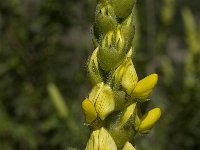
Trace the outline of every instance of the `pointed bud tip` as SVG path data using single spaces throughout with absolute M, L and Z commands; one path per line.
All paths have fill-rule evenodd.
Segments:
M 126 143 L 123 148 L 122 150 L 135 150 L 135 149 L 131 143 L 130 142 L 126 142 Z
M 140 132 L 144 132 L 151 129 L 153 126 L 159 119 L 161 115 L 161 111 L 160 108 L 155 108 L 149 111 L 142 117 L 140 127 L 139 125 L 139 130 Z
M 146 99 L 150 94 L 157 83 L 158 81 L 158 75 L 156 74 L 152 74 L 148 76 L 138 82 L 135 88 L 132 93 L 132 96 L 138 98 L 142 99 Z

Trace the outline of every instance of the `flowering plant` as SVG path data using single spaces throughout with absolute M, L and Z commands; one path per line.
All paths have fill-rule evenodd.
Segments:
M 140 105 L 148 100 L 148 98 L 158 81 L 158 74 L 152 74 L 140 80 L 138 78 L 135 67 L 133 63 L 132 58 L 134 51 L 132 44 L 135 32 L 134 17 L 134 10 L 135 0 L 99 0 L 96 8 L 95 21 L 92 31 L 95 49 L 88 61 L 88 76 L 93 87 L 88 96 L 82 103 L 82 107 L 86 120 L 86 121 L 92 132 L 86 147 L 86 150 L 99 150 L 97 149 L 115 150 L 120 149 L 127 150 L 136 149 L 133 140 L 134 136 L 138 133 L 147 133 L 160 118 L 161 112 L 159 108 L 155 108 L 149 111 L 145 114 L 141 114 Z

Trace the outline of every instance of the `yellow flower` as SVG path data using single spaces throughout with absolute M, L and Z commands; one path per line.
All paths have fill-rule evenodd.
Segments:
M 86 118 L 86 122 L 90 123 L 94 121 L 97 117 L 97 113 L 94 107 L 94 106 L 91 101 L 87 98 L 82 102 L 82 106 L 83 112 L 84 113 Z
M 148 97 L 157 83 L 158 79 L 158 75 L 156 74 L 152 74 L 139 81 L 131 94 L 132 96 L 137 98 L 144 99 Z
M 125 90 L 127 93 L 128 94 L 130 95 L 131 93 L 134 89 L 138 81 L 138 79 L 136 71 L 132 61 L 130 57 L 127 57 L 125 61 L 118 67 L 114 73 L 114 76 L 113 74 L 115 81 L 115 83 L 118 85 L 122 85 L 122 86 Z
M 97 115 L 99 116 L 101 120 L 104 120 L 107 116 L 108 115 L 114 110 L 115 106 L 114 97 L 113 98 L 113 93 L 112 89 L 107 85 L 102 82 L 93 87 L 93 88 L 89 95 L 89 98 L 87 98 L 83 101 L 82 105 L 83 111 L 85 114 L 86 120 L 89 124 L 90 123 L 96 119 Z
M 111 136 L 107 131 L 107 130 L 102 127 L 100 130 L 97 130 L 93 131 L 90 137 L 85 150 L 117 150 L 117 147 L 114 141 Z
M 139 127 L 138 131 L 141 132 L 146 132 L 152 128 L 154 124 L 158 121 L 161 115 L 161 113 L 160 108 L 155 108 L 149 111 L 142 117 L 140 126 Z

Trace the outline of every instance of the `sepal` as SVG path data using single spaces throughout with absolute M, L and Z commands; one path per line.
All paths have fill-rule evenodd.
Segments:
M 115 13 L 117 17 L 117 18 L 122 19 L 126 18 L 127 17 L 131 14 L 133 8 L 136 1 L 137 0 L 111 0 L 111 5 L 113 6 Z
M 96 48 L 93 52 L 89 60 L 88 65 L 88 76 L 90 81 L 92 85 L 96 85 L 96 84 L 101 82 L 103 81 L 101 75 L 99 66 L 97 58 L 98 48 Z
M 126 48 L 129 49 L 131 48 L 133 40 L 135 33 L 135 28 L 133 18 L 133 14 L 131 13 L 126 20 L 122 22 L 121 29 L 121 31 L 126 41 Z
M 125 58 L 126 54 L 125 43 L 124 38 L 119 29 L 115 31 L 111 31 L 106 34 L 100 42 L 99 49 L 98 57 L 99 61 L 99 63 L 101 67 L 104 71 L 109 71 L 113 70 L 119 66 L 123 61 Z
M 115 13 L 111 5 L 109 4 L 103 4 L 99 3 L 97 6 L 95 18 L 94 31 L 97 38 L 98 40 L 100 37 L 100 36 L 105 34 L 109 31 L 114 30 L 117 26 L 117 21 L 115 15 Z
M 130 105 L 127 108 L 122 111 L 117 112 L 113 112 L 108 118 L 107 116 L 106 123 L 106 128 L 107 128 L 109 132 L 112 136 L 118 148 L 122 148 L 126 142 L 132 139 L 132 136 L 133 138 L 136 132 L 133 126 L 134 121 L 135 107 L 135 103 Z

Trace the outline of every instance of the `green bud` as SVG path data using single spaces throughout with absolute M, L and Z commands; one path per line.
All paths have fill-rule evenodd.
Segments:
M 114 30 L 117 26 L 117 22 L 114 11 L 111 5 L 109 4 L 104 5 L 100 3 L 101 4 L 98 4 L 96 11 L 95 21 L 94 30 L 95 36 L 96 36 L 98 40 L 102 34 L 106 34 L 109 31 Z
M 121 34 L 120 30 L 117 30 L 114 32 L 111 31 L 107 33 L 101 41 L 100 43 L 98 56 L 99 60 L 98 60 L 102 69 L 106 71 L 110 71 L 113 70 L 121 64 L 125 58 L 126 53 L 124 37 Z
M 92 55 L 89 60 L 88 67 L 88 73 L 89 79 L 92 85 L 94 85 L 100 82 L 102 82 L 102 79 L 98 63 L 97 58 L 98 48 L 97 48 L 93 51 Z
M 123 22 L 122 23 L 121 28 L 121 32 L 123 35 L 125 39 L 126 43 L 127 50 L 128 49 L 130 49 L 132 45 L 132 43 L 134 36 L 135 32 L 135 28 L 133 19 L 133 15 L 132 12 L 130 16 L 129 14 L 129 17 Z
M 120 120 L 117 124 L 117 126 L 118 128 L 123 126 L 126 125 L 126 124 L 131 117 L 131 115 L 134 115 L 135 113 L 136 103 L 134 103 L 132 104 L 125 109 L 125 111 L 124 111 L 122 116 Z
M 114 9 L 115 13 L 117 17 L 118 18 L 122 19 L 125 18 L 131 14 L 133 8 L 136 1 L 137 0 L 111 0 L 111 4 Z
M 115 103 L 115 111 L 118 111 L 122 109 L 126 106 L 125 103 L 126 102 L 125 97 L 125 92 L 123 91 L 113 91 L 114 95 L 113 93 L 114 97 Z
M 135 131 L 133 127 L 134 119 L 135 109 L 136 103 L 135 103 L 133 104 L 132 104 L 122 111 L 120 112 L 116 112 L 109 116 L 106 121 L 106 126 L 109 132 L 112 136 L 115 141 L 116 144 L 118 148 L 122 148 L 126 142 L 131 140 L 134 136 L 135 135 Z
M 122 148 L 126 142 L 127 141 L 133 139 L 134 135 L 135 135 L 135 131 L 130 127 L 126 127 L 128 128 L 114 128 L 111 130 L 109 130 L 109 132 L 113 138 L 118 148 Z
M 136 105 L 135 112 L 134 125 L 135 130 L 138 131 L 141 121 L 141 115 L 142 117 L 141 113 L 141 110 L 139 106 L 140 105 Z

